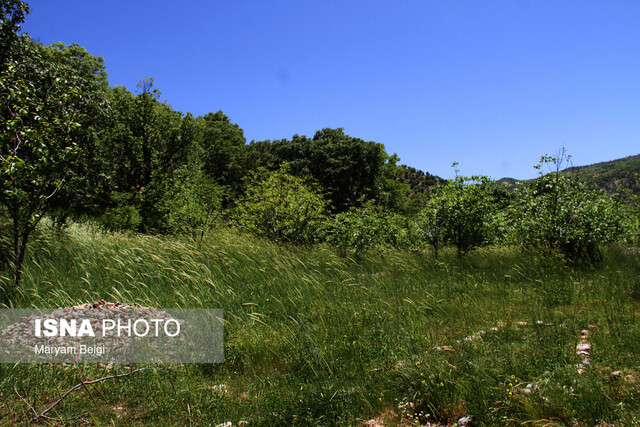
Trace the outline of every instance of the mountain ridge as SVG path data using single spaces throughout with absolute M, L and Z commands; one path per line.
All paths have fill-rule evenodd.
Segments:
M 622 187 L 630 188 L 635 193 L 640 192 L 640 185 L 634 175 L 640 173 L 640 153 L 622 158 L 579 166 L 571 166 L 561 170 L 561 173 L 570 174 L 575 174 L 588 184 L 592 184 L 608 192 L 612 192 Z M 506 183 L 510 186 L 514 186 L 519 181 L 531 181 L 529 180 L 520 180 L 510 177 L 504 177 L 495 181 L 500 184 Z

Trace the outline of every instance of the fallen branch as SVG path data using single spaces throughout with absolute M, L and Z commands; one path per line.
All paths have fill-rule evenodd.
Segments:
M 86 412 L 76 416 L 62 419 L 60 418 L 52 418 L 46 415 L 49 412 L 64 400 L 68 395 L 77 390 L 86 386 L 111 379 L 115 379 L 129 376 L 138 372 L 151 369 L 151 367 L 142 367 L 129 372 L 125 373 L 102 377 L 94 380 L 87 381 L 83 381 L 66 391 L 61 397 L 48 407 L 39 413 L 36 410 L 27 400 L 20 395 L 14 384 L 14 391 L 23 402 L 31 409 L 34 414 L 34 416 L 31 421 L 33 422 L 43 419 L 54 421 L 67 421 L 77 419 L 82 419 L 82 416 L 86 415 Z

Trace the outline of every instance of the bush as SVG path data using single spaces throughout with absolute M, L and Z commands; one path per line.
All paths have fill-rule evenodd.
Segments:
M 380 208 L 372 205 L 367 205 L 363 207 L 354 208 L 336 215 L 331 223 L 328 240 L 344 252 L 347 250 L 353 250 L 356 256 L 374 246 L 385 243 L 386 238 L 388 222 Z
M 497 209 L 495 193 L 495 188 L 487 177 L 482 176 L 466 177 L 457 176 L 456 178 L 436 188 L 433 196 L 428 202 L 417 218 L 417 224 L 424 240 L 433 246 L 436 258 L 440 247 L 446 244 L 456 246 L 459 257 L 475 248 L 488 242 L 491 238 L 491 217 Z
M 325 211 L 328 205 L 314 185 L 308 184 L 301 179 L 288 174 L 286 166 L 279 170 L 271 173 L 264 179 L 255 181 L 248 186 L 247 193 L 235 212 L 235 221 L 238 227 L 258 236 L 265 237 L 275 241 L 280 241 L 298 244 L 306 244 L 321 241 L 324 237 Z
M 592 262 L 599 261 L 600 257 L 599 245 L 615 241 L 621 237 L 624 231 L 621 204 L 601 191 L 588 187 L 575 176 L 567 175 L 560 172 L 560 165 L 568 158 L 563 151 L 559 157 L 544 156 L 538 168 L 543 164 L 551 164 L 556 166 L 556 170 L 540 177 L 527 184 L 522 184 L 516 193 L 515 202 L 509 212 L 508 218 L 510 223 L 513 241 L 528 248 L 545 251 L 559 250 L 570 260 L 584 260 Z
M 206 230 L 212 226 L 221 213 L 223 192 L 222 186 L 218 185 L 199 168 L 189 168 L 185 167 L 175 171 L 161 202 L 161 210 L 164 215 L 164 225 L 167 231 L 184 233 L 189 232 L 202 236 Z
M 115 207 L 107 208 L 103 216 L 102 224 L 107 229 L 115 231 L 122 231 L 129 230 L 134 231 L 138 230 L 142 222 L 142 218 L 137 209 L 133 206 L 129 206 L 128 205 Z

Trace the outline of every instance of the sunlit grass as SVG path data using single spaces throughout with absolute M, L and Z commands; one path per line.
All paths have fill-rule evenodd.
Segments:
M 104 299 L 158 307 L 223 308 L 225 312 L 225 363 L 218 365 L 170 365 L 126 379 L 105 383 L 75 394 L 61 405 L 56 416 L 68 417 L 88 410 L 94 423 L 199 424 L 248 421 L 251 425 L 360 423 L 382 415 L 390 423 L 428 422 L 452 423 L 462 416 L 473 415 L 476 422 L 492 425 L 508 422 L 579 423 L 590 425 L 604 420 L 631 426 L 640 415 L 640 322 L 640 262 L 636 254 L 623 248 L 609 248 L 600 267 L 569 267 L 557 261 L 507 248 L 485 248 L 458 261 L 455 252 L 444 252 L 436 263 L 429 254 L 390 250 L 372 251 L 357 260 L 340 256 L 330 247 L 301 248 L 281 246 L 223 229 L 212 231 L 201 240 L 106 233 L 85 224 L 75 224 L 61 237 L 43 226 L 34 239 L 14 307 L 57 307 Z M 94 365 L 72 366 L 1 365 L 0 370 L 0 420 L 27 421 L 32 415 L 12 390 L 14 386 L 40 408 L 81 379 L 99 377 L 105 369 Z M 593 324 L 591 364 L 582 376 L 577 374 L 575 349 L 581 330 Z M 536 393 L 522 394 L 521 387 L 531 383 L 537 386 Z M 487 331 L 481 339 L 463 340 L 479 331 Z M 11 282 L 7 271 L 0 278 L 4 287 Z M 624 371 L 622 378 L 610 378 L 611 372 Z M 527 321 L 528 326 L 516 326 L 516 321 Z M 554 326 L 536 325 L 537 320 Z M 491 331 L 501 321 L 505 326 Z

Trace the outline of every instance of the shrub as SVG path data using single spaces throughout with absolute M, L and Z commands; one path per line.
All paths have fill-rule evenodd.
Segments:
M 342 251 L 351 250 L 357 255 L 376 245 L 384 243 L 386 239 L 388 221 L 379 207 L 369 204 L 362 207 L 354 208 L 336 215 L 331 223 L 328 240 Z
M 206 230 L 212 226 L 216 219 L 220 216 L 222 206 L 223 188 L 217 184 L 199 168 L 189 168 L 185 167 L 175 171 L 161 202 L 161 210 L 164 215 L 164 223 L 167 230 L 171 232 L 190 232 L 202 236 Z
M 142 218 L 137 209 L 133 206 L 126 205 L 124 206 L 113 207 L 107 208 L 103 216 L 102 224 L 103 224 L 105 228 L 115 231 L 124 231 L 126 230 L 137 231 L 142 222 Z
M 325 212 L 328 205 L 315 186 L 289 174 L 285 166 L 279 170 L 271 173 L 264 179 L 255 181 L 249 185 L 245 196 L 237 208 L 235 215 L 235 222 L 239 227 L 256 235 L 268 238 L 272 240 L 301 244 L 313 243 L 322 240 L 324 235 Z
M 432 197 L 418 216 L 417 223 L 424 240 L 433 246 L 436 258 L 440 247 L 445 244 L 456 246 L 459 257 L 477 247 L 488 242 L 491 236 L 491 216 L 496 212 L 495 192 L 490 179 L 483 176 L 466 177 L 456 176 L 456 178 L 436 188 Z
M 516 199 L 508 215 L 512 233 L 512 240 L 526 247 L 543 251 L 560 250 L 569 260 L 585 260 L 593 262 L 600 259 L 599 244 L 615 241 L 623 234 L 624 228 L 620 203 L 603 192 L 586 186 L 578 177 L 560 173 L 560 165 L 569 158 L 563 150 L 558 157 L 542 156 L 538 170 L 544 164 L 556 165 L 555 171 L 542 176 L 527 184 L 521 184 L 516 193 Z

